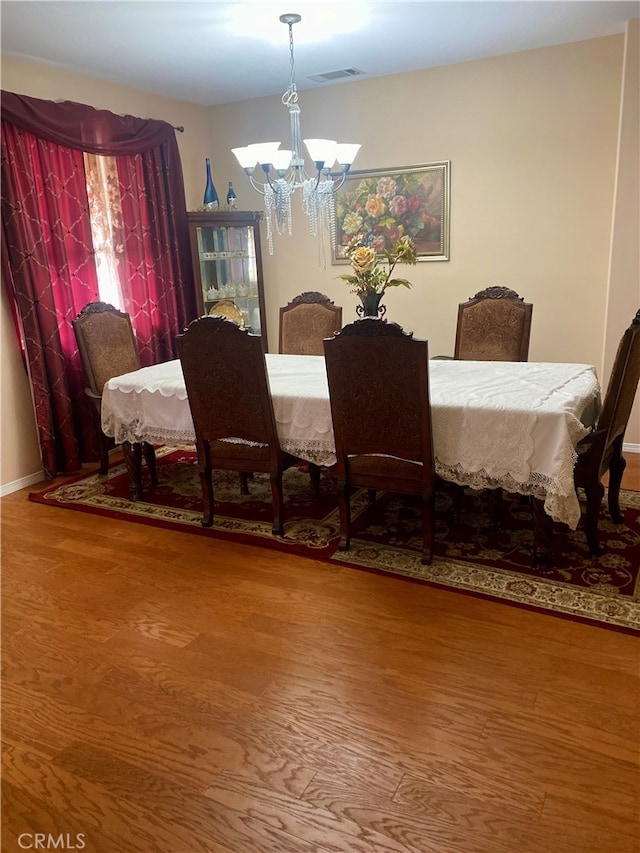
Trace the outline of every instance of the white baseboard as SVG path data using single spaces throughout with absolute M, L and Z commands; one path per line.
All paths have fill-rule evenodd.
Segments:
M 41 471 L 9 483 L 0 486 L 0 497 L 4 496 L 24 488 L 43 481 L 45 478 L 44 472 Z
M 630 453 L 640 453 L 640 444 L 623 443 L 623 451 Z

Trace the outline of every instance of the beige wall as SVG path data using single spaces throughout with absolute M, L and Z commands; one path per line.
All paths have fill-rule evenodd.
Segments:
M 1 422 L 2 486 L 11 488 L 12 483 L 28 478 L 30 483 L 40 479 L 41 463 L 40 451 L 37 436 L 30 385 L 14 329 L 13 320 L 3 287 L 1 301 L 0 331 L 1 359 L 0 405 Z
M 361 169 L 410 165 L 446 159 L 451 161 L 451 261 L 422 263 L 407 270 L 414 289 L 387 293 L 388 317 L 429 341 L 432 354 L 452 354 L 457 304 L 492 283 L 512 287 L 534 304 L 530 359 L 535 360 L 589 362 L 605 380 L 606 355 L 630 322 L 629 304 L 637 306 L 638 260 L 629 246 L 638 237 L 618 225 L 632 218 L 637 189 L 637 162 L 634 189 L 632 161 L 638 146 L 637 120 L 621 120 L 623 72 L 633 75 L 624 36 L 609 37 L 384 78 L 356 81 L 300 94 L 303 136 L 330 136 L 364 143 L 355 167 Z M 187 128 L 180 140 L 189 207 L 201 202 L 204 155 L 210 155 L 219 193 L 233 179 L 241 208 L 260 209 L 261 200 L 249 187 L 229 148 L 266 138 L 288 140 L 288 116 L 278 97 L 204 109 L 28 64 L 3 61 L 2 87 L 38 97 L 73 99 L 111 110 L 164 119 Z M 345 321 L 355 316 L 356 299 L 337 277 L 345 268 L 318 264 L 318 250 L 294 199 L 294 238 L 277 237 L 274 257 L 264 256 L 269 349 L 277 348 L 278 307 L 303 290 L 321 290 L 343 306 Z M 2 484 L 32 473 L 33 443 L 24 433 L 6 436 L 2 432 Z M 8 342 L 2 341 L 2 373 L 15 371 L 5 354 Z M 627 81 L 624 87 L 628 117 L 634 87 Z M 628 430 L 628 442 L 640 444 L 640 428 Z M 637 56 L 638 27 L 629 32 Z M 5 453 L 12 459 L 10 472 L 5 466 Z
M 628 21 L 625 42 L 623 83 L 621 102 L 615 197 L 612 221 L 612 235 L 606 321 L 604 343 L 604 371 L 607 376 L 612 367 L 620 335 L 620 329 L 624 329 L 640 305 L 640 20 Z M 637 394 L 626 436 L 626 442 L 640 443 L 640 394 Z

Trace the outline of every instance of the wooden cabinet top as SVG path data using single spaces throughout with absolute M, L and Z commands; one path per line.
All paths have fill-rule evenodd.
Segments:
M 258 224 L 264 215 L 262 211 L 248 211 L 233 209 L 221 209 L 214 211 L 189 211 L 188 216 L 189 222 L 196 225 L 223 226 L 236 225 L 241 226 L 251 224 Z

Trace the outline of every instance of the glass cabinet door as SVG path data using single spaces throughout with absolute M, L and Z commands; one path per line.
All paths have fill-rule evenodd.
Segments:
M 220 314 L 234 320 L 249 331 L 264 337 L 266 346 L 266 331 L 259 228 L 260 212 L 228 211 L 190 213 L 189 217 L 194 275 L 201 314 Z

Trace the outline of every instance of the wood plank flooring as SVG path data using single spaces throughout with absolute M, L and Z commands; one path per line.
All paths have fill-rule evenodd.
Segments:
M 370 853 L 639 853 L 639 637 L 447 591 L 269 551 L 28 503 L 26 490 L 2 498 L 2 639 L 3 853 L 17 853 L 43 833 L 40 849 L 83 849 L 89 853 Z M 640 457 L 631 455 L 623 486 L 640 488 Z

